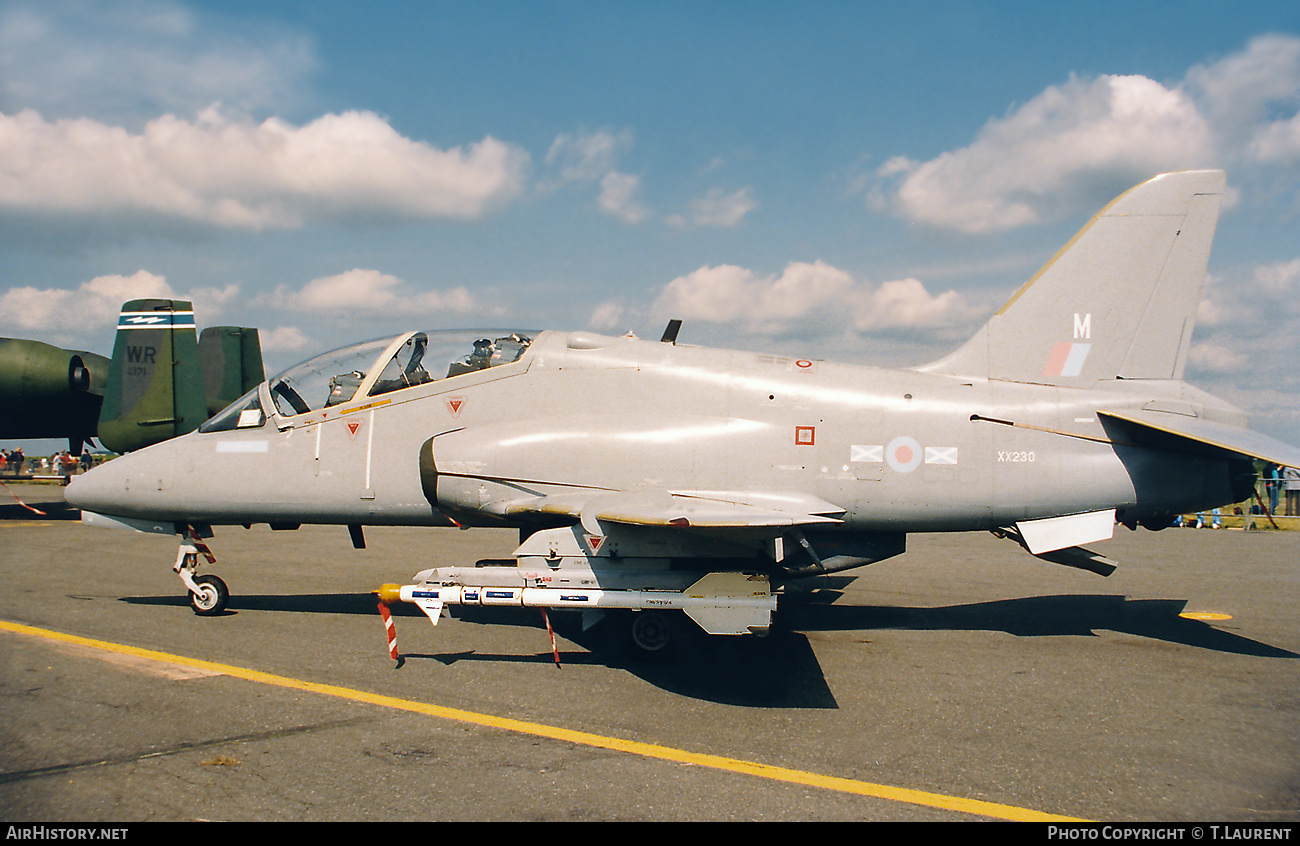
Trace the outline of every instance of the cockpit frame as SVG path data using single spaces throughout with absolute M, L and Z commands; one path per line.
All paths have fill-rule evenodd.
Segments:
M 320 421 L 378 402 L 387 402 L 386 395 L 414 387 L 444 382 L 473 372 L 516 364 L 524 358 L 537 333 L 495 329 L 491 330 L 460 330 L 408 331 L 388 339 L 382 338 L 341 347 L 292 366 L 258 386 L 261 405 L 281 430 Z M 458 357 L 450 356 L 452 350 L 468 354 Z M 373 357 L 366 353 L 375 349 Z M 324 388 L 328 383 L 328 397 Z

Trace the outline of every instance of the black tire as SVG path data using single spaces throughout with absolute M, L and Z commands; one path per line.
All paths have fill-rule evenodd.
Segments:
M 227 586 L 222 579 L 213 575 L 197 576 L 194 580 L 200 589 L 200 593 L 190 592 L 189 596 L 191 606 L 195 614 L 202 616 L 212 616 L 221 614 L 226 608 L 229 597 L 229 592 Z
M 678 614 L 662 611 L 650 610 L 635 612 L 629 616 L 627 628 L 627 648 L 630 656 L 637 660 L 648 661 L 664 661 L 672 656 L 678 628 Z

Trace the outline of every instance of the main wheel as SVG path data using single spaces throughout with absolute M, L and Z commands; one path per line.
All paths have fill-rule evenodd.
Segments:
M 656 661 L 666 659 L 671 653 L 676 623 L 673 615 L 662 611 L 640 611 L 631 615 L 628 634 L 628 648 L 633 657 L 641 660 Z
M 213 575 L 202 575 L 193 579 L 199 588 L 198 592 L 190 592 L 190 603 L 194 612 L 201 616 L 211 616 L 219 614 L 225 610 L 229 597 L 229 592 L 227 586 L 222 579 Z

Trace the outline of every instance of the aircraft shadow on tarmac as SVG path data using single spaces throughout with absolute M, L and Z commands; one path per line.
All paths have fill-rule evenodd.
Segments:
M 51 502 L 41 502 L 37 501 L 24 505 L 17 502 L 0 504 L 0 520 L 80 520 L 80 510 L 61 501 Z
M 656 662 L 634 660 L 628 656 L 616 627 L 602 623 L 581 632 L 577 614 L 551 613 L 556 634 L 584 650 L 560 649 L 560 666 L 592 664 L 620 668 L 660 688 L 692 698 L 753 707 L 802 708 L 838 708 L 807 638 L 798 632 L 778 631 L 765 638 L 710 638 L 683 618 L 671 660 Z M 403 650 L 398 667 L 429 659 L 450 666 L 460 662 L 494 662 L 510 664 L 555 663 L 541 613 L 533 608 L 462 608 L 448 609 L 458 623 L 535 628 L 540 651 L 533 653 L 487 653 L 474 650 L 455 653 L 435 653 Z M 381 637 L 382 625 L 374 595 L 364 594 L 254 595 L 232 595 L 225 616 L 246 611 L 371 615 L 375 618 L 376 636 Z M 398 625 L 398 647 L 415 639 L 403 640 L 404 627 L 428 621 L 419 610 L 406 604 L 390 608 L 393 618 L 411 619 Z M 142 605 L 188 607 L 188 598 L 177 596 L 123 597 L 121 601 Z M 421 643 L 437 642 L 435 633 Z
M 884 629 L 971 631 L 1000 631 L 1020 637 L 1055 636 L 1095 636 L 1098 630 L 1119 632 L 1221 652 L 1261 657 L 1300 658 L 1296 653 L 1218 629 L 1208 622 L 1181 617 L 1187 601 L 1171 599 L 1134 599 L 1113 595 L 1061 595 L 1021 598 L 933 608 L 881 606 L 835 606 L 820 609 L 796 608 L 787 618 L 787 625 L 802 631 L 831 631 Z
M 763 638 L 708 637 L 683 618 L 672 659 L 655 663 L 628 658 L 617 627 L 603 623 L 581 632 L 576 614 L 552 614 L 557 634 L 587 651 L 561 650 L 559 666 L 593 664 L 620 668 L 660 688 L 691 698 L 752 707 L 833 709 L 838 707 L 809 641 L 807 633 L 894 630 L 937 631 L 1000 631 L 1020 637 L 1096 636 L 1097 631 L 1113 631 L 1225 653 L 1274 658 L 1300 658 L 1298 654 L 1222 630 L 1209 623 L 1180 616 L 1187 602 L 1175 599 L 1134 599 L 1113 595 L 1064 595 L 1020 598 L 940 607 L 830 605 L 839 595 L 832 578 L 824 578 L 820 587 L 784 596 L 773 633 Z M 536 653 L 496 654 L 472 650 L 455 653 L 406 652 L 397 666 L 413 661 L 434 660 L 449 666 L 465 661 L 525 664 L 554 662 L 542 616 L 535 609 L 457 607 L 454 615 L 457 622 L 535 628 L 542 648 Z M 373 615 L 380 630 L 376 599 L 371 594 L 313 594 L 305 595 L 234 595 L 227 614 L 249 611 Z M 189 602 L 182 596 L 122 598 L 132 604 L 184 606 Z M 393 617 L 425 620 L 418 608 L 403 605 L 392 608 Z

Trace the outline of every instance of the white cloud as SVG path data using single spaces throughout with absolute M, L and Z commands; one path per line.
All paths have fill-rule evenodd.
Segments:
M 1245 49 L 1210 64 L 1195 66 L 1187 72 L 1184 86 L 1194 97 L 1218 136 L 1218 145 L 1222 154 L 1237 156 L 1242 149 L 1247 160 L 1274 160 L 1296 156 L 1300 149 L 1296 144 L 1296 112 L 1300 104 L 1300 38 L 1283 35 L 1265 35 L 1252 40 Z
M 1297 302 L 1297 297 L 1300 297 L 1300 258 L 1289 261 L 1259 266 L 1255 273 L 1259 291 L 1269 298 L 1279 303 L 1285 303 L 1290 312 L 1300 315 L 1300 306 Z
M 275 108 L 301 100 L 303 80 L 316 68 L 315 48 L 308 36 L 273 22 L 198 11 L 173 3 L 150 0 L 106 4 L 85 0 L 45 0 L 7 3 L 0 13 L 0 111 L 12 113 L 24 107 L 59 117 L 88 116 L 131 124 L 164 113 L 192 114 L 216 100 L 245 111 Z
M 855 304 L 854 325 L 861 330 L 907 328 L 949 328 L 955 323 L 966 322 L 978 312 L 962 295 L 952 290 L 932 296 L 920 281 L 912 278 L 885 282 L 873 290 L 860 292 Z
M 1248 154 L 1255 160 L 1262 163 L 1276 162 L 1283 163 L 1300 160 L 1300 114 L 1286 121 L 1279 121 L 1261 129 L 1251 140 L 1247 149 Z
M 1212 274 L 1207 278 L 1197 317 L 1197 333 L 1223 331 L 1240 336 L 1258 331 L 1262 327 L 1276 328 L 1280 321 L 1293 321 L 1300 330 L 1300 258 L 1288 261 L 1261 265 L 1225 274 Z
M 671 281 L 660 294 L 653 308 L 656 313 L 687 320 L 739 324 L 751 331 L 770 333 L 818 334 L 827 332 L 949 328 L 970 322 L 979 312 L 954 290 L 934 296 L 916 279 L 893 280 L 874 286 L 824 262 L 791 262 L 779 276 L 760 277 L 748 269 L 730 265 L 706 266 Z
M 587 133 L 558 135 L 548 151 L 545 161 L 552 173 L 540 183 L 539 188 L 544 191 L 554 190 L 565 185 L 597 183 L 600 187 L 597 203 L 601 210 L 628 223 L 641 223 L 652 213 L 638 198 L 640 177 L 617 170 L 616 165 L 632 146 L 633 138 L 629 130 L 616 133 L 608 130 Z
M 127 213 L 234 228 L 296 228 L 311 219 L 373 214 L 429 218 L 476 218 L 510 201 L 521 191 L 529 158 L 522 150 L 489 137 L 466 148 L 443 150 L 401 136 L 373 112 L 329 114 L 299 128 L 274 118 L 257 124 L 210 107 L 193 122 L 170 114 L 150 121 L 139 134 L 89 119 L 46 120 L 31 110 L 0 116 L 0 209 L 13 213 L 57 215 L 112 215 Z
M 298 352 L 309 349 L 314 343 L 302 332 L 298 328 L 290 326 L 282 326 L 271 329 L 259 329 L 259 342 L 264 353 Z
M 1300 160 L 1300 37 L 1268 36 L 1253 40 L 1243 51 L 1211 64 L 1191 68 L 1182 82 L 1168 86 L 1142 76 L 1103 76 L 1092 79 L 1075 78 L 1047 89 L 1003 117 L 991 119 L 969 145 L 923 162 L 903 157 L 892 158 L 875 171 L 878 182 L 869 195 L 872 205 L 910 220 L 971 233 L 999 231 L 1033 223 L 1109 199 L 1106 193 L 1167 170 Z
M 598 204 L 601 209 L 629 223 L 638 223 L 644 221 L 649 215 L 649 210 L 635 198 L 640 182 L 639 177 L 612 171 L 603 176 L 600 181 L 601 189 Z
M 1047 210 L 1086 194 L 1098 175 L 1122 173 L 1133 182 L 1162 170 L 1202 165 L 1211 159 L 1210 132 L 1190 99 L 1182 92 L 1172 91 L 1142 76 L 1106 76 L 1090 81 L 1073 79 L 1064 85 L 1048 89 L 1005 118 L 989 121 L 971 145 L 922 163 L 895 157 L 877 172 L 881 177 L 902 177 L 890 195 L 876 194 L 877 203 L 908 219 L 973 233 L 1003 230 L 1039 221 Z
M 464 313 L 473 310 L 476 304 L 471 294 L 463 286 L 447 290 L 419 291 L 395 276 L 371 269 L 353 269 L 343 273 L 315 279 L 296 291 L 280 286 L 271 294 L 260 298 L 255 305 L 265 308 L 275 308 L 293 312 L 332 313 L 339 315 L 367 315 L 386 314 L 398 319 L 414 315 L 424 315 L 448 312 Z
M 197 289 L 188 293 L 177 292 L 163 277 L 145 270 L 140 270 L 130 276 L 108 275 L 93 278 L 76 289 L 40 289 L 28 286 L 11 288 L 0 295 L 0 320 L 7 330 L 27 334 L 50 335 L 60 343 L 70 338 L 83 338 L 100 327 L 113 327 L 123 303 L 128 300 L 146 298 L 176 299 L 201 303 L 207 320 L 237 299 L 238 286 L 232 285 L 219 289 Z
M 655 307 L 656 311 L 684 319 L 695 319 L 718 323 L 724 323 L 753 318 L 757 310 L 753 303 L 761 294 L 752 271 L 731 264 L 713 267 L 706 266 L 671 281 L 660 294 Z
M 1296 339 L 1300 337 L 1300 259 L 1285 261 L 1232 270 L 1209 277 L 1200 307 L 1188 363 L 1187 380 L 1247 410 L 1263 431 L 1294 443 L 1296 427 L 1300 419 L 1300 370 L 1295 363 Z
M 1204 372 L 1225 375 L 1240 374 L 1249 365 L 1249 358 L 1242 350 L 1234 349 L 1217 344 L 1208 344 L 1196 343 L 1189 352 L 1189 363 L 1193 368 Z
M 757 202 L 753 199 L 751 187 L 747 187 L 728 193 L 719 188 L 714 188 L 692 201 L 690 208 L 691 220 L 698 225 L 729 227 L 734 227 L 740 224 L 748 213 L 757 207 Z
M 633 138 L 629 130 L 616 133 L 607 130 L 576 134 L 563 133 L 557 136 L 549 149 L 545 160 L 547 165 L 556 169 L 559 182 L 584 182 L 597 181 L 614 169 L 618 161 L 632 146 Z
M 293 296 L 290 303 L 303 311 L 329 311 L 347 309 L 360 309 L 370 311 L 380 311 L 394 308 L 402 300 L 397 291 L 402 282 L 397 277 L 374 270 L 354 269 L 343 273 L 312 280 Z
M 620 328 L 625 319 L 627 310 L 623 304 L 615 300 L 611 300 L 601 304 L 594 309 L 588 321 L 588 327 L 597 330 L 608 331 Z

